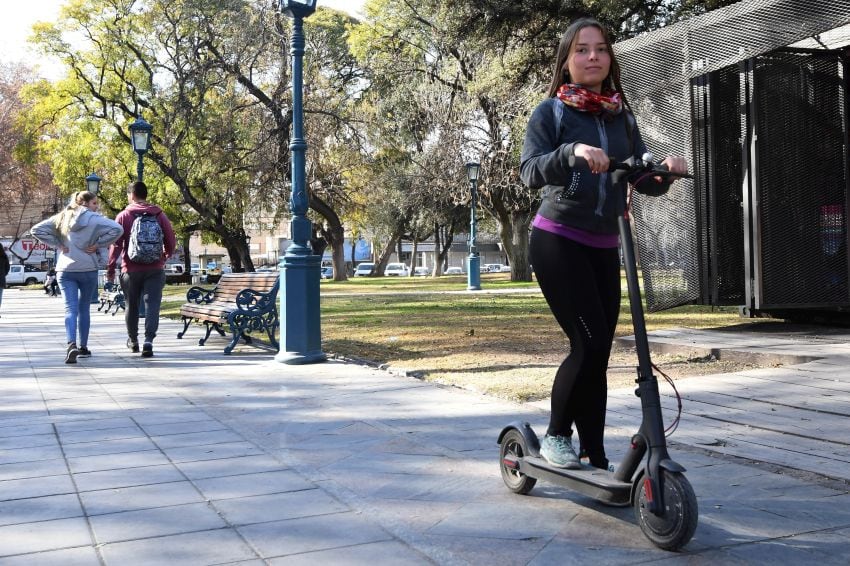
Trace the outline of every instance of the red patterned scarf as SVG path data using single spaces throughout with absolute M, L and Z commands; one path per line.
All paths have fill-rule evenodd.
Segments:
M 570 83 L 565 83 L 559 87 L 556 96 L 567 105 L 591 113 L 600 113 L 619 114 L 623 109 L 622 99 L 620 93 L 615 91 L 606 91 L 600 94 L 576 84 Z

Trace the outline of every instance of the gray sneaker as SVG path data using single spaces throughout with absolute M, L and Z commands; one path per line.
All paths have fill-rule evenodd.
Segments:
M 570 469 L 577 469 L 581 468 L 580 460 L 572 445 L 571 437 L 563 436 L 554 436 L 546 435 L 541 444 L 540 454 L 550 464 L 556 467 Z

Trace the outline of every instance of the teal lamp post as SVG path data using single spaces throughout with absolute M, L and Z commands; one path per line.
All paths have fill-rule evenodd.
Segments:
M 320 306 L 320 256 L 314 255 L 309 242 L 312 231 L 312 224 L 306 216 L 309 204 L 305 181 L 307 144 L 303 136 L 303 75 L 302 60 L 305 49 L 305 40 L 302 21 L 316 10 L 316 0 L 280 0 L 280 10 L 293 20 L 291 43 L 292 67 L 292 136 L 290 145 L 291 155 L 291 191 L 290 208 L 291 214 L 290 231 L 292 242 L 286 251 L 280 264 L 280 279 L 282 292 L 280 296 L 280 350 L 275 359 L 279 362 L 291 364 L 302 364 L 326 361 L 326 356 L 321 349 Z
M 469 252 L 467 264 L 468 285 L 467 290 L 481 290 L 480 279 L 480 258 L 476 247 L 477 229 L 477 219 L 476 215 L 477 203 L 477 185 L 480 168 L 480 164 L 476 162 L 470 162 L 466 164 L 467 175 L 471 188 L 471 214 L 470 221 Z
M 138 154 L 137 169 L 137 181 L 143 181 L 143 174 L 144 166 L 143 157 L 150 147 L 150 137 L 152 130 L 152 126 L 139 116 L 129 127 L 131 134 L 131 141 L 133 149 Z
M 99 192 L 102 179 L 96 173 L 92 172 L 85 179 L 87 191 L 97 196 Z M 92 297 L 91 298 L 91 304 L 99 304 L 99 291 L 98 287 L 100 285 L 100 281 L 98 281 L 98 286 L 96 286 Z

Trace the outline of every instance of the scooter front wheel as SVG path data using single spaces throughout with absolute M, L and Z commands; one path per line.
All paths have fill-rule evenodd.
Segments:
M 696 497 L 692 487 L 683 474 L 662 469 L 664 492 L 663 496 L 664 506 L 662 514 L 656 515 L 649 510 L 645 481 L 641 480 L 639 489 L 635 497 L 634 504 L 636 518 L 645 536 L 654 544 L 664 550 L 676 551 L 683 547 L 692 537 L 696 529 L 698 518 L 698 509 Z
M 531 491 L 537 482 L 537 479 L 526 475 L 518 471 L 519 459 L 527 455 L 528 452 L 524 437 L 518 430 L 512 429 L 507 432 L 502 439 L 500 450 L 500 467 L 502 478 L 508 489 L 515 493 L 524 495 Z

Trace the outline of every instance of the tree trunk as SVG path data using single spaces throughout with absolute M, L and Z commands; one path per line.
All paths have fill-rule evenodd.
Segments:
M 529 227 L 535 212 L 511 212 L 505 220 L 500 223 L 500 237 L 511 268 L 511 281 L 532 281 L 532 271 L 529 265 Z
M 311 194 L 310 199 L 310 207 L 324 218 L 326 222 L 327 228 L 321 226 L 321 232 L 326 242 L 332 249 L 332 258 L 334 269 L 334 281 L 344 281 L 348 280 L 348 275 L 345 267 L 344 254 L 344 227 L 338 215 L 329 204 L 320 198 Z M 352 263 L 354 258 L 353 247 L 352 249 Z
M 377 258 L 375 267 L 373 271 L 372 276 L 383 274 L 390 257 L 403 235 L 405 222 L 399 222 L 389 240 L 378 258 Z
M 184 251 L 184 274 L 191 274 L 191 257 L 190 248 L 191 232 L 185 230 L 181 235 L 182 244 Z
M 414 235 L 412 243 L 412 253 L 411 257 L 410 266 L 409 277 L 413 277 L 416 266 L 416 261 L 418 245 L 418 238 Z
M 457 220 L 452 218 L 448 226 L 443 226 L 435 225 L 435 245 L 436 265 L 433 273 L 436 276 L 442 275 L 445 270 L 449 251 L 453 242 L 454 235 L 457 225 Z

